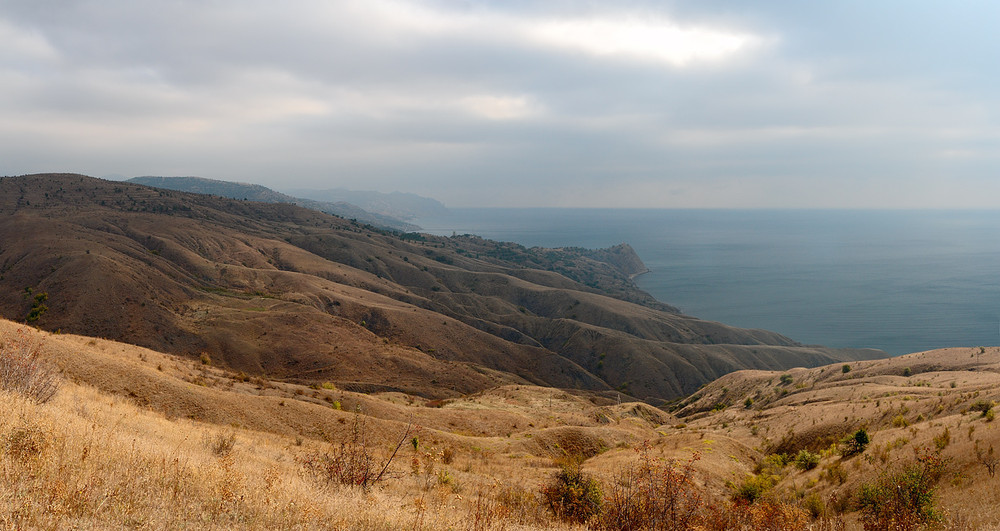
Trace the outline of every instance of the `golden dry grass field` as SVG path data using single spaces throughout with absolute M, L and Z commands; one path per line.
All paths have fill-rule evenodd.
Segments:
M 692 529 L 862 529 L 861 490 L 883 476 L 917 463 L 920 455 L 940 460 L 933 486 L 934 517 L 912 528 L 991 529 L 1000 526 L 999 489 L 990 448 L 1000 448 L 1000 434 L 991 409 L 1000 392 L 1000 349 L 948 349 L 888 359 L 778 372 L 744 370 L 722 377 L 683 401 L 672 414 L 642 403 L 621 403 L 591 394 L 512 384 L 441 402 L 399 393 L 359 394 L 326 385 L 302 386 L 231 373 L 202 362 L 96 338 L 48 333 L 2 320 L 0 334 L 4 346 L 31 344 L 58 370 L 59 391 L 42 404 L 15 392 L 0 392 L 0 529 L 530 529 L 615 528 L 606 522 L 627 471 L 653 470 L 672 480 L 682 494 L 697 493 L 697 516 L 686 525 Z M 555 517 L 542 493 L 571 458 L 581 460 L 583 473 L 595 479 L 604 496 L 603 514 L 576 524 Z M 862 428 L 872 439 L 864 450 L 848 456 L 841 441 Z M 343 486 L 333 464 L 354 466 L 351 478 L 371 480 L 367 487 Z M 399 443 L 398 451 L 379 482 L 373 479 Z M 814 457 L 812 466 L 795 466 L 803 452 Z M 358 474 L 359 463 L 371 469 L 371 475 Z

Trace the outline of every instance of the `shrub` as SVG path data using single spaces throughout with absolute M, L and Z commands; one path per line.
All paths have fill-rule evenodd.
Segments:
M 934 488 L 943 473 L 944 463 L 939 454 L 923 453 L 918 452 L 916 461 L 893 473 L 883 473 L 876 481 L 863 484 L 858 491 L 858 502 L 862 515 L 862 522 L 865 530 L 878 530 L 891 529 L 904 531 L 915 529 L 922 525 L 940 520 L 940 516 L 934 506 Z
M 738 504 L 752 504 L 763 499 L 775 484 L 774 477 L 767 475 L 762 474 L 758 475 L 749 475 L 739 484 L 734 486 L 732 497 L 733 501 Z
M 825 515 L 826 511 L 826 507 L 824 502 L 820 496 L 814 492 L 806 496 L 802 501 L 802 508 L 809 512 L 810 516 L 815 519 Z
M 978 462 L 986 467 L 990 477 L 994 477 L 997 465 L 1000 460 L 997 456 L 994 455 L 994 449 L 991 444 L 987 450 L 982 449 L 979 444 L 979 440 L 974 441 L 974 447 Z
M 844 364 L 842 367 L 842 373 L 844 373 L 845 374 L 850 372 L 851 370 L 851 366 L 848 364 Z
M 227 434 L 221 432 L 210 438 L 206 437 L 205 441 L 207 446 L 215 457 L 225 458 L 231 454 L 235 446 L 236 438 L 235 433 L 231 432 Z
M 33 304 L 26 317 L 25 321 L 29 323 L 36 321 L 49 309 L 44 303 L 48 297 L 47 293 L 43 292 L 35 295 Z
M 782 471 L 792 460 L 787 453 L 772 453 L 765 457 L 755 468 L 756 473 L 768 475 L 780 475 Z
M 912 375 L 912 371 L 910 367 L 905 367 L 902 374 L 905 377 L 909 377 Z
M 816 467 L 819 463 L 820 459 L 820 455 L 808 451 L 802 448 L 796 456 L 795 463 L 797 467 L 803 470 L 810 470 Z
M 693 479 L 694 463 L 701 457 L 697 454 L 683 464 L 675 460 L 656 460 L 649 455 L 648 446 L 641 450 L 640 465 L 628 469 L 618 475 L 598 518 L 592 527 L 599 530 L 687 529 L 692 528 L 698 518 L 703 503 L 702 496 Z
M 782 374 L 779 379 L 780 383 L 783 385 L 790 385 L 794 381 L 793 377 L 789 374 Z
M 839 460 L 835 462 L 826 467 L 826 468 L 822 475 L 824 478 L 832 484 L 836 483 L 842 485 L 847 481 L 848 475 L 847 469 L 846 471 Z
M 980 411 L 985 418 L 988 412 L 992 409 L 994 404 L 990 401 L 984 400 L 978 400 L 969 407 L 969 411 Z
M 582 473 L 579 460 L 571 459 L 562 465 L 552 482 L 542 487 L 541 493 L 545 501 L 554 514 L 561 519 L 575 523 L 584 523 L 599 512 L 602 504 L 602 493 L 596 480 Z
M 49 434 L 38 426 L 32 424 L 28 424 L 16 428 L 8 434 L 5 443 L 5 450 L 8 455 L 20 461 L 27 461 L 41 455 L 51 444 L 51 438 Z
M 17 337 L 0 339 L 0 389 L 21 394 L 38 403 L 46 403 L 58 392 L 59 380 L 55 369 L 42 358 L 39 345 L 29 340 L 22 331 L 18 330 Z
M 942 433 L 934 437 L 933 441 L 935 445 L 938 450 L 943 450 L 949 445 L 951 441 L 950 429 L 946 426 Z
M 753 504 L 747 504 L 738 502 L 711 507 L 707 510 L 702 525 L 698 528 L 710 531 L 723 531 L 751 529 L 757 531 L 804 531 L 809 528 L 809 515 L 804 509 L 787 503 L 768 500 Z
M 843 452 L 843 456 L 851 456 L 862 453 L 867 447 L 870 442 L 870 438 L 867 432 L 864 428 L 862 428 L 844 440 L 845 446 Z
M 335 484 L 367 488 L 383 479 L 397 453 L 414 430 L 413 425 L 408 425 L 394 450 L 381 467 L 378 466 L 365 436 L 367 428 L 360 415 L 356 410 L 354 417 L 350 439 L 342 442 L 330 452 L 314 452 L 298 459 L 299 463 L 308 471 L 320 479 Z

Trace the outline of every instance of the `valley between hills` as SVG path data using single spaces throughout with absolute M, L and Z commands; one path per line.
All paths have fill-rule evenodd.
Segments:
M 993 446 L 1000 446 L 992 409 L 1000 393 L 1000 348 L 948 349 L 889 358 L 879 351 L 807 347 L 773 332 L 740 329 L 687 316 L 636 288 L 630 277 L 645 267 L 627 244 L 603 250 L 527 248 L 466 235 L 447 238 L 382 230 L 298 206 L 234 200 L 67 174 L 0 178 L 0 359 L 29 360 L 21 364 L 59 388 L 51 399 L 12 384 L 16 371 L 0 373 L 0 528 L 393 529 L 834 529 L 921 528 L 986 529 L 1000 526 Z M 918 474 L 934 510 L 873 515 L 870 501 L 897 472 Z M 581 472 L 598 486 L 603 504 L 586 518 L 574 518 L 567 498 L 554 498 L 567 473 Z M 644 499 L 642 485 L 670 491 L 687 516 L 652 516 L 648 506 L 623 509 L 624 499 Z M 627 527 L 628 514 L 650 517 Z

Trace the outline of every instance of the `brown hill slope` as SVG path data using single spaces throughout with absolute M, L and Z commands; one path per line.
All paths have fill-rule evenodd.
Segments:
M 1000 436 L 992 410 L 1000 399 L 1000 347 L 948 348 L 892 358 L 786 371 L 738 371 L 718 379 L 687 399 L 676 413 L 689 428 L 731 438 L 769 453 L 782 453 L 793 457 L 803 449 L 822 455 L 817 468 L 799 471 L 792 465 L 779 469 L 777 489 L 782 495 L 804 499 L 813 496 L 830 506 L 854 511 L 861 484 L 873 483 L 881 474 L 897 472 L 917 462 L 919 455 L 935 455 L 944 464 L 934 498 L 948 529 L 996 529 L 1000 522 L 1000 514 L 993 503 L 1000 489 L 988 465 L 997 466 L 991 448 L 1000 448 Z M 841 456 L 830 446 L 863 428 L 872 436 L 866 450 L 857 456 Z
M 538 529 L 571 528 L 554 518 L 537 495 L 540 486 L 555 477 L 559 458 L 570 452 L 585 458 L 583 470 L 599 479 L 608 504 L 623 471 L 640 464 L 640 448 L 659 463 L 701 456 L 694 464 L 692 488 L 702 493 L 703 510 L 722 506 L 753 474 L 766 499 L 786 504 L 781 514 L 802 514 L 798 527 L 772 522 L 772 529 L 861 529 L 856 505 L 861 486 L 915 461 L 915 451 L 939 455 L 945 464 L 933 498 L 945 529 L 995 529 L 1000 519 L 994 503 L 1000 487 L 974 449 L 1000 448 L 1000 431 L 989 409 L 1000 397 L 1000 348 L 949 349 L 874 361 L 854 362 L 846 373 L 840 364 L 783 372 L 739 371 L 705 387 L 674 416 L 642 403 L 616 403 L 597 394 L 511 384 L 440 402 L 393 392 L 362 394 L 320 385 L 312 387 L 243 376 L 192 360 L 106 340 L 63 334 L 47 334 L 0 319 L 0 346 L 19 341 L 35 342 L 62 373 L 62 388 L 51 403 L 38 405 L 0 390 L 0 526 L 19 529 L 75 527 L 237 528 L 254 529 L 295 528 L 372 529 L 415 528 Z M 410 423 L 421 426 L 415 451 L 408 440 L 380 488 L 364 491 L 336 487 L 309 473 L 305 463 L 319 453 L 333 453 L 352 437 L 355 420 L 361 424 L 368 451 L 382 464 Z M 830 445 L 860 427 L 867 428 L 873 441 L 859 455 L 843 456 Z M 804 471 L 773 452 L 795 455 L 802 448 L 818 454 L 816 467 Z M 807 511 L 815 511 L 828 520 L 808 521 Z
M 849 351 L 805 347 L 772 332 L 738 329 L 681 315 L 636 288 L 629 278 L 637 269 L 635 254 L 627 246 L 601 252 L 578 249 L 533 249 L 471 237 L 443 238 L 389 233 L 291 205 L 252 203 L 70 175 L 40 175 L 0 179 L 0 310 L 3 316 L 20 321 L 45 306 L 35 325 L 105 337 L 169 352 L 208 357 L 237 371 L 295 381 L 330 381 L 357 390 L 397 390 L 431 397 L 468 393 L 506 383 L 531 383 L 567 388 L 622 391 L 646 399 L 667 399 L 685 394 L 729 371 L 746 368 L 784 369 L 880 355 L 875 351 Z

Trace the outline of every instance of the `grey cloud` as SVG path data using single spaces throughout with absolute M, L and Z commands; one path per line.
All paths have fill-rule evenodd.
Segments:
M 823 206 L 932 206 L 944 187 L 971 190 L 996 168 L 997 106 L 993 69 L 985 67 L 995 55 L 989 4 L 965 7 L 926 2 L 861 3 L 741 2 L 548 2 L 262 2 L 141 2 L 92 0 L 84 2 L 7 1 L 0 9 L 0 35 L 10 37 L 17 52 L 0 51 L 0 173 L 63 170 L 102 174 L 192 174 L 291 186 L 397 189 L 435 196 L 453 205 L 776 206 L 794 200 L 807 207 L 823 189 Z M 760 36 L 760 43 L 729 58 L 679 68 L 633 57 L 605 56 L 540 44 L 521 31 L 533 21 L 579 17 L 618 17 L 622 12 L 669 18 L 681 26 L 721 28 Z M 955 192 L 954 202 L 983 201 L 982 194 Z M 866 197 L 844 190 L 865 182 Z M 907 194 L 890 194 L 893 187 L 911 187 Z

